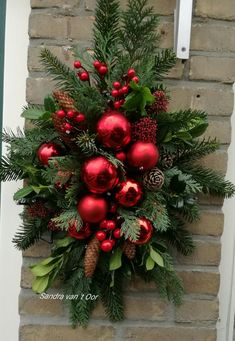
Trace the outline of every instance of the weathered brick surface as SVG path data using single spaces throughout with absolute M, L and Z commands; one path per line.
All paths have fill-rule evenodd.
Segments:
M 81 2 L 81 0 L 31 0 L 31 7 L 34 8 L 40 8 L 55 7 L 62 8 L 60 7 L 68 8 L 76 6 L 79 6 Z
M 114 329 L 110 326 L 90 326 L 86 329 L 82 328 L 72 329 L 71 326 L 55 325 L 40 325 L 42 326 L 36 325 L 25 325 L 20 328 L 20 336 L 19 341 L 44 341 L 48 340 L 53 341 L 63 341 L 67 340 L 72 341 L 84 340 L 89 341 L 111 341 L 114 334 Z
M 53 89 L 55 88 L 55 84 L 50 80 L 44 77 L 39 77 L 41 78 L 28 78 L 26 84 L 26 98 L 29 103 L 38 104 L 43 104 L 44 97 L 52 92 Z
M 196 3 L 195 14 L 199 16 L 213 18 L 228 20 L 235 20 L 235 2 L 232 0 L 222 0 L 224 1 L 218 0 L 197 0 Z
M 31 38 L 47 38 L 60 39 L 67 38 L 68 34 L 68 18 L 66 17 L 49 14 L 35 13 L 37 14 L 31 14 L 29 24 L 29 34 Z
M 195 294 L 200 294 L 217 295 L 218 293 L 220 281 L 220 277 L 218 272 L 208 272 L 205 270 L 196 270 L 198 271 L 188 269 L 187 271 L 179 271 L 178 273 L 182 279 L 186 293 Z
M 202 210 L 201 214 L 201 218 L 200 221 L 190 224 L 186 227 L 194 234 L 199 235 L 220 236 L 222 234 L 224 221 L 224 217 L 223 213 L 219 210 Z
M 51 251 L 51 244 L 47 243 L 44 241 L 39 241 L 38 243 L 32 246 L 23 252 L 23 256 L 26 257 L 47 257 L 50 255 Z
M 92 38 L 92 26 L 94 22 L 94 16 L 85 16 L 78 19 L 77 17 L 70 18 L 69 25 L 69 37 L 76 40 L 80 41 L 84 41 L 91 40 Z

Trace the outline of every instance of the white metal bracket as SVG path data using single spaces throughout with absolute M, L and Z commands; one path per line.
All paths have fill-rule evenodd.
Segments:
M 177 58 L 182 59 L 189 59 L 190 43 L 191 34 L 192 18 L 193 4 L 193 0 L 176 0 L 176 8 L 174 12 L 174 48 Z

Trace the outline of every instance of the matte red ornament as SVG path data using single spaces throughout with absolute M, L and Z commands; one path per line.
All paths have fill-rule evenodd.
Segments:
M 113 235 L 116 239 L 120 239 L 121 237 L 121 230 L 122 229 L 118 228 L 113 231 Z
M 133 243 L 137 245 L 139 245 L 146 244 L 151 238 L 153 234 L 153 226 L 151 222 L 147 219 L 143 217 L 138 219 L 140 229 L 140 233 L 139 237 L 137 241 L 129 240 Z
M 101 250 L 105 252 L 110 252 L 113 248 L 114 244 L 113 246 L 113 241 L 111 240 L 106 240 L 102 241 L 102 242 L 100 246 Z
M 116 153 L 115 156 L 116 158 L 122 162 L 125 162 L 127 157 L 125 153 L 120 151 L 121 152 Z
M 78 213 L 79 213 L 81 218 L 84 222 L 93 223 L 98 223 L 103 220 L 106 216 L 108 211 L 108 205 L 106 201 L 103 197 L 97 195 L 91 194 L 87 194 L 89 195 L 84 196 L 79 202 L 77 206 Z
M 141 199 L 143 194 L 142 188 L 140 184 L 137 181 L 128 179 L 130 180 L 128 180 L 124 181 L 119 184 L 115 196 L 117 202 L 121 205 L 127 207 L 132 207 L 136 205 Z
M 78 231 L 77 230 L 77 223 L 76 221 L 69 227 L 68 232 L 68 236 L 75 238 L 79 240 L 82 240 L 88 238 L 92 233 L 92 231 L 89 224 L 87 223 L 85 223 L 83 227 Z
M 49 163 L 49 159 L 55 157 L 60 156 L 61 154 L 61 148 L 60 146 L 56 144 L 51 142 L 52 143 L 45 143 L 40 146 L 37 152 L 37 155 L 39 160 L 42 165 L 47 166 Z
M 97 231 L 96 234 L 96 238 L 100 241 L 101 241 L 105 240 L 106 236 L 106 233 L 103 231 Z
M 137 141 L 137 142 L 133 144 L 127 154 L 127 158 L 129 165 L 135 168 L 139 168 L 141 170 L 147 170 L 152 168 L 155 167 L 159 159 L 159 151 L 155 144 L 150 142 Z
M 118 182 L 118 176 L 116 167 L 106 158 L 102 156 L 97 156 L 99 157 L 94 157 L 89 159 L 83 164 L 82 171 L 82 178 L 89 190 L 93 193 L 99 194 L 104 193 L 112 189 Z
M 85 71 L 78 74 L 78 75 L 81 81 L 88 81 L 89 80 L 89 76 L 88 72 Z
M 74 61 L 74 68 L 78 68 L 77 69 L 81 68 L 82 65 L 80 61 L 79 60 L 75 60 L 77 61 Z
M 120 149 L 125 146 L 130 142 L 131 138 L 131 127 L 130 123 L 124 115 L 117 111 L 110 111 L 103 115 L 99 121 L 98 120 L 97 129 L 98 138 L 103 146 L 116 150 Z

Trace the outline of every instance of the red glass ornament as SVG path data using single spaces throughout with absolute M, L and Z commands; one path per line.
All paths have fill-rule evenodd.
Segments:
M 128 180 L 124 181 L 119 184 L 115 196 L 117 202 L 121 205 L 127 207 L 132 207 L 134 206 L 141 200 L 143 193 L 141 186 L 137 181 L 128 179 L 130 180 Z
M 134 83 L 139 83 L 139 77 L 136 76 L 132 78 L 132 81 L 136 82 Z
M 139 168 L 141 170 L 147 170 L 152 168 L 155 167 L 159 159 L 159 151 L 155 144 L 154 144 L 150 142 L 137 141 L 137 142 L 133 144 L 127 154 L 127 158 L 129 165 L 135 168 Z
M 75 117 L 75 121 L 78 123 L 84 122 L 85 120 L 86 119 L 84 114 L 80 113 Z
M 113 236 L 117 239 L 120 239 L 121 237 L 121 229 L 120 228 L 116 228 L 113 232 Z
M 118 90 L 121 88 L 121 83 L 118 81 L 116 81 L 113 83 L 113 87 Z
M 146 244 L 151 238 L 153 234 L 153 226 L 151 222 L 147 219 L 143 217 L 141 218 L 138 219 L 138 220 L 140 228 L 140 233 L 139 237 L 137 241 L 135 241 L 129 240 L 133 243 L 137 245 L 139 245 Z
M 65 117 L 66 115 L 65 111 L 63 110 L 58 110 L 56 113 L 57 117 L 61 119 Z
M 103 146 L 117 150 L 125 146 L 130 142 L 131 138 L 131 127 L 130 123 L 125 116 L 117 111 L 110 111 L 103 115 L 99 121 L 97 125 L 97 131 L 98 137 L 101 142 Z
M 89 80 L 89 76 L 88 72 L 85 71 L 78 74 L 78 75 L 81 81 L 88 81 Z
M 74 117 L 75 113 L 75 111 L 71 110 L 70 109 L 67 113 L 67 117 L 70 119 L 72 119 Z
M 136 75 L 136 73 L 135 69 L 132 68 L 128 70 L 127 74 L 128 78 L 132 78 L 131 79 Z
M 113 241 L 111 240 L 106 240 L 102 241 L 102 242 L 100 246 L 101 250 L 105 252 L 110 252 L 113 248 L 114 244 L 113 246 Z
M 106 201 L 103 197 L 92 194 L 88 194 L 81 199 L 78 204 L 77 207 L 78 212 L 83 221 L 90 223 L 97 223 L 101 221 L 106 217 L 108 210 L 108 205 Z
M 74 68 L 78 68 L 77 69 L 81 68 L 82 65 L 80 61 L 79 60 L 75 60 L 77 61 L 74 61 Z
M 118 97 L 119 95 L 119 91 L 115 89 L 111 91 L 112 98 L 113 97 Z
M 122 162 L 125 162 L 127 157 L 125 153 L 120 151 L 121 152 L 116 153 L 115 156 L 116 158 Z
M 99 67 L 98 71 L 100 75 L 106 75 L 108 73 L 108 69 L 107 66 L 102 65 L 102 66 Z
M 106 158 L 102 156 L 98 156 L 87 160 L 84 164 L 82 168 L 82 178 L 89 190 L 93 193 L 100 194 L 106 192 L 110 190 L 117 184 L 118 180 L 118 176 L 116 167 Z
M 100 61 L 97 60 L 93 62 L 93 67 L 94 65 L 95 69 L 99 69 L 102 65 Z
M 37 152 L 37 155 L 39 160 L 42 165 L 47 166 L 49 163 L 49 159 L 53 157 L 56 157 L 61 155 L 61 148 L 60 146 L 56 144 L 51 142 L 52 143 L 45 143 L 40 146 Z
M 103 231 L 97 231 L 96 234 L 96 238 L 100 241 L 101 241 L 105 240 L 106 236 L 106 233 Z
M 68 230 L 68 236 L 81 240 L 88 238 L 92 233 L 90 226 L 88 223 L 84 224 L 84 225 L 78 232 L 77 229 L 77 222 L 76 222 L 72 224 L 71 225 Z

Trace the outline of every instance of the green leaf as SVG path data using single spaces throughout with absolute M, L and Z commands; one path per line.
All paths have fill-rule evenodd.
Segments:
M 50 187 L 48 186 L 40 185 L 38 186 L 31 186 L 34 192 L 38 194 L 39 194 L 41 191 L 46 190 Z
M 122 259 L 121 261 L 122 255 L 122 250 L 119 248 L 117 248 L 114 252 L 110 259 L 109 270 L 111 271 L 116 270 L 121 267 L 122 263 Z
M 70 237 L 66 237 L 66 238 L 56 240 L 55 243 L 56 248 L 66 247 L 73 243 L 74 241 L 75 243 L 75 239 Z
M 17 191 L 14 195 L 13 199 L 17 201 L 25 197 L 34 191 L 32 187 L 33 186 L 29 186 L 25 187 Z
M 206 130 L 208 127 L 208 123 L 203 123 L 199 125 L 189 131 L 189 132 L 194 138 L 197 137 L 201 136 Z
M 40 263 L 35 265 L 34 265 L 30 267 L 33 274 L 34 275 L 38 277 L 42 277 L 49 274 L 54 268 L 58 266 L 58 263 L 56 263 L 49 265 L 43 265 Z
M 149 271 L 153 269 L 155 264 L 155 263 L 151 257 L 149 256 L 146 261 L 146 269 Z
M 60 257 L 61 259 L 61 256 L 51 257 L 53 256 L 49 257 L 40 262 L 41 265 L 48 265 L 48 264 L 56 262 Z
M 33 282 L 32 286 L 32 290 L 37 293 L 43 293 L 48 288 L 49 280 L 49 276 L 46 276 L 42 277 L 37 277 Z
M 36 120 L 40 119 L 45 113 L 45 110 L 43 108 L 37 107 L 28 107 L 30 108 L 26 108 L 21 115 L 21 116 L 25 118 L 25 119 Z
M 192 136 L 189 132 L 183 131 L 178 131 L 180 132 L 176 132 L 174 136 L 184 141 L 188 141 L 192 140 Z
M 56 110 L 56 106 L 54 100 L 51 96 L 47 96 L 46 98 L 45 96 L 44 102 L 44 106 L 46 111 L 50 113 L 54 113 Z
M 164 267 L 164 261 L 161 255 L 157 252 L 151 247 L 150 250 L 150 256 L 155 263 L 161 267 Z
M 147 104 L 151 104 L 155 102 L 155 96 L 153 96 L 149 88 L 147 87 L 143 87 L 142 90 L 143 96 Z

